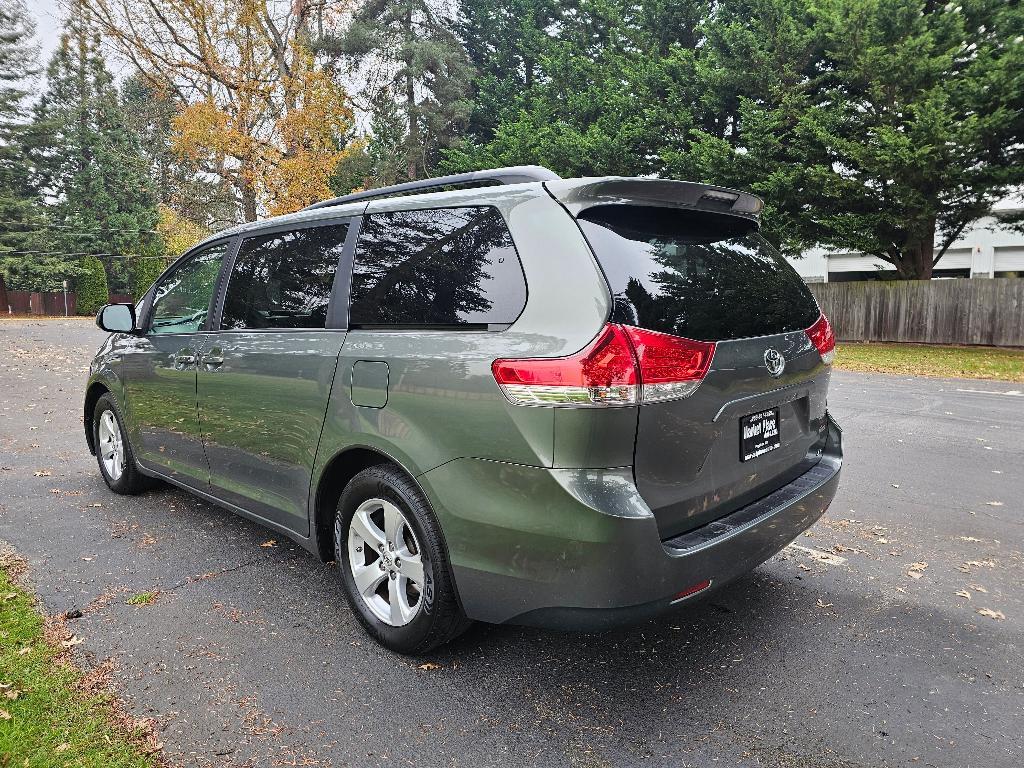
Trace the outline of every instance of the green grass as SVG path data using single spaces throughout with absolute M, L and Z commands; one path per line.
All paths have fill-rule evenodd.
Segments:
M 71 766 L 78 768 L 152 768 L 158 764 L 144 753 L 144 734 L 117 719 L 110 695 L 88 691 L 81 671 L 64 658 L 65 650 L 44 637 L 44 623 L 29 595 L 12 582 L 7 570 L 0 566 L 0 729 L 0 768 L 44 768 Z
M 137 606 L 144 606 L 149 605 L 156 601 L 159 593 L 155 591 L 146 591 L 134 595 L 126 600 L 126 604 Z
M 843 370 L 940 377 L 985 379 L 1024 383 L 1024 350 L 987 347 L 944 346 L 902 343 L 843 343 L 837 349 L 836 366 Z

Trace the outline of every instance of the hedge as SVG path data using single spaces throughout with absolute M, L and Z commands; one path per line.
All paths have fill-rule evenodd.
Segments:
M 87 256 L 81 260 L 80 265 L 83 271 L 77 281 L 77 313 L 81 315 L 93 315 L 104 305 L 109 302 L 109 293 L 107 277 L 103 264 L 99 259 L 93 256 Z

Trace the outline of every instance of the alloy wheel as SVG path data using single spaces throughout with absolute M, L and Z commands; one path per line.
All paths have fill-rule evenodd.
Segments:
M 374 616 L 386 624 L 398 627 L 406 625 L 416 617 L 422 603 L 424 572 L 420 545 L 404 513 L 394 504 L 381 498 L 372 498 L 362 503 L 355 511 L 349 524 L 348 539 L 348 559 L 356 589 L 364 603 Z
M 105 472 L 112 482 L 117 482 L 123 473 L 125 465 L 125 453 L 123 440 L 120 428 L 114 415 L 111 410 L 105 410 L 100 417 L 98 431 L 100 456 Z

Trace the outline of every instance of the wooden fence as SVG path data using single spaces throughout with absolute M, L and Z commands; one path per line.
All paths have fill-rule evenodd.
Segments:
M 61 316 L 65 315 L 65 294 L 61 292 L 37 292 L 6 290 L 0 297 L 3 303 L 0 307 L 0 312 L 5 314 L 26 315 Z M 75 292 L 70 291 L 66 293 L 66 314 L 72 316 L 76 314 L 77 302 L 77 296 Z M 133 303 L 131 295 L 121 294 L 109 294 L 109 303 Z
M 999 346 L 1024 346 L 1024 278 L 997 278 L 993 279 L 959 279 L 918 281 L 814 283 L 809 286 L 832 323 L 838 339 L 848 341 L 888 341 Z

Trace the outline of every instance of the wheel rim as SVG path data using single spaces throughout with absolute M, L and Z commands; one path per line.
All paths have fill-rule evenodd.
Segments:
M 125 456 L 123 441 L 120 429 L 112 411 L 106 410 L 101 414 L 98 431 L 100 460 L 109 479 L 116 482 L 121 476 L 124 470 Z
M 378 498 L 373 498 L 361 504 L 355 511 L 349 524 L 348 539 L 348 559 L 356 590 L 363 602 L 375 617 L 390 626 L 403 626 L 409 623 L 418 615 L 422 602 L 424 571 L 420 545 L 405 515 L 394 503 Z

